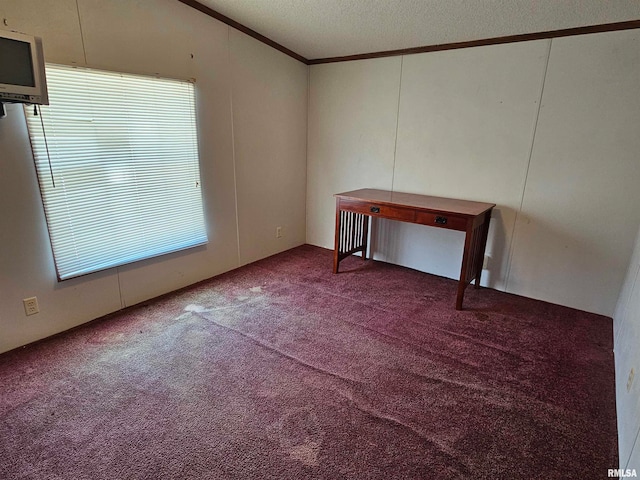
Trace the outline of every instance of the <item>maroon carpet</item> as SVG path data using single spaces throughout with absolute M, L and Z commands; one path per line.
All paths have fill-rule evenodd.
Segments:
M 453 310 L 457 282 L 390 265 L 350 258 L 343 262 L 345 273 L 331 275 L 332 252 L 305 245 L 177 293 L 27 347 L 0 356 L 0 478 L 5 479 L 460 479 L 606 479 L 607 468 L 618 468 L 617 456 L 611 319 L 490 290 L 467 290 L 464 312 Z

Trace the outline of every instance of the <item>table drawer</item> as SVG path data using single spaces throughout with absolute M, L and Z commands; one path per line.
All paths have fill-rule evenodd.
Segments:
M 374 203 L 340 199 L 340 209 L 360 213 L 372 216 L 410 222 L 414 222 L 416 213 L 413 209 L 377 204 Z
M 432 226 L 451 229 L 465 232 L 467 224 L 467 219 L 463 217 L 459 217 L 448 214 L 435 214 L 427 212 L 416 212 L 416 216 L 415 223 Z

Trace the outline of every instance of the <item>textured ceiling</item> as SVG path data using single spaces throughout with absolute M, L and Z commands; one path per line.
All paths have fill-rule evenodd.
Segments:
M 198 0 L 203 4 L 309 59 L 325 58 L 497 37 L 640 19 L 640 0 L 634 0 L 235 0 Z

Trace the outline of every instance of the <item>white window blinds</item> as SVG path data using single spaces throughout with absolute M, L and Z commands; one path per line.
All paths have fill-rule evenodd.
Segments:
M 53 65 L 46 66 L 50 105 L 41 107 L 41 116 L 34 115 L 33 107 L 24 107 L 58 275 L 61 280 L 206 243 L 207 239 L 203 211 L 198 158 L 194 86 L 188 82 Z

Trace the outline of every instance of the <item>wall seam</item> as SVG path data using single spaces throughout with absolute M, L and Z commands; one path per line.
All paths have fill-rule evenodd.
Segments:
M 396 116 L 396 123 L 394 144 L 393 161 L 392 173 L 391 186 L 391 191 L 394 191 L 395 174 L 396 166 L 396 159 L 398 138 L 400 109 L 401 93 L 403 70 L 403 66 L 404 56 L 401 56 L 400 59 L 401 60 L 400 65 L 399 88 L 398 86 L 398 98 Z
M 87 57 L 85 44 L 84 33 L 83 31 L 81 18 L 79 6 L 79 0 L 76 0 L 76 9 L 77 13 L 80 32 L 81 38 L 82 47 L 83 51 L 84 61 L 85 66 L 89 65 L 88 64 L 87 61 Z
M 629 455 L 625 464 L 624 467 L 620 467 L 625 469 L 630 468 L 629 466 L 631 459 L 634 450 L 638 444 L 638 440 L 640 437 L 640 428 L 636 434 L 636 435 L 635 439 L 631 448 L 629 452 Z
M 306 66 L 307 72 L 307 99 L 306 122 L 306 133 L 305 156 L 305 230 L 305 234 L 304 238 L 305 244 L 308 243 L 309 232 L 308 231 L 308 223 L 309 213 L 308 209 L 309 205 L 309 200 L 308 196 L 309 188 L 309 138 L 310 98 L 310 88 L 311 66 L 307 64 Z
M 546 62 L 545 63 L 538 102 L 538 106 L 535 119 L 528 156 L 528 160 L 522 189 L 522 193 L 519 206 L 515 217 L 511 233 L 511 240 L 509 248 L 508 262 L 504 290 L 505 292 L 509 292 L 509 285 L 513 258 L 515 247 L 516 227 L 523 208 L 528 179 L 534 148 L 544 92 L 547 76 L 553 39 L 549 39 Z
M 124 301 L 122 292 L 120 276 L 120 268 L 116 266 L 116 275 L 117 279 L 119 296 L 120 300 L 120 304 L 121 308 L 125 308 L 126 306 L 126 302 Z
M 233 170 L 234 192 L 236 225 L 237 247 L 237 253 L 238 267 L 242 266 L 241 258 L 239 217 L 238 198 L 237 169 L 236 162 L 235 139 L 234 119 L 233 98 L 233 73 L 231 49 L 231 27 L 227 25 L 228 35 L 228 57 L 230 77 L 229 90 L 229 95 L 230 103 L 229 103 L 231 118 L 231 136 L 232 156 Z

